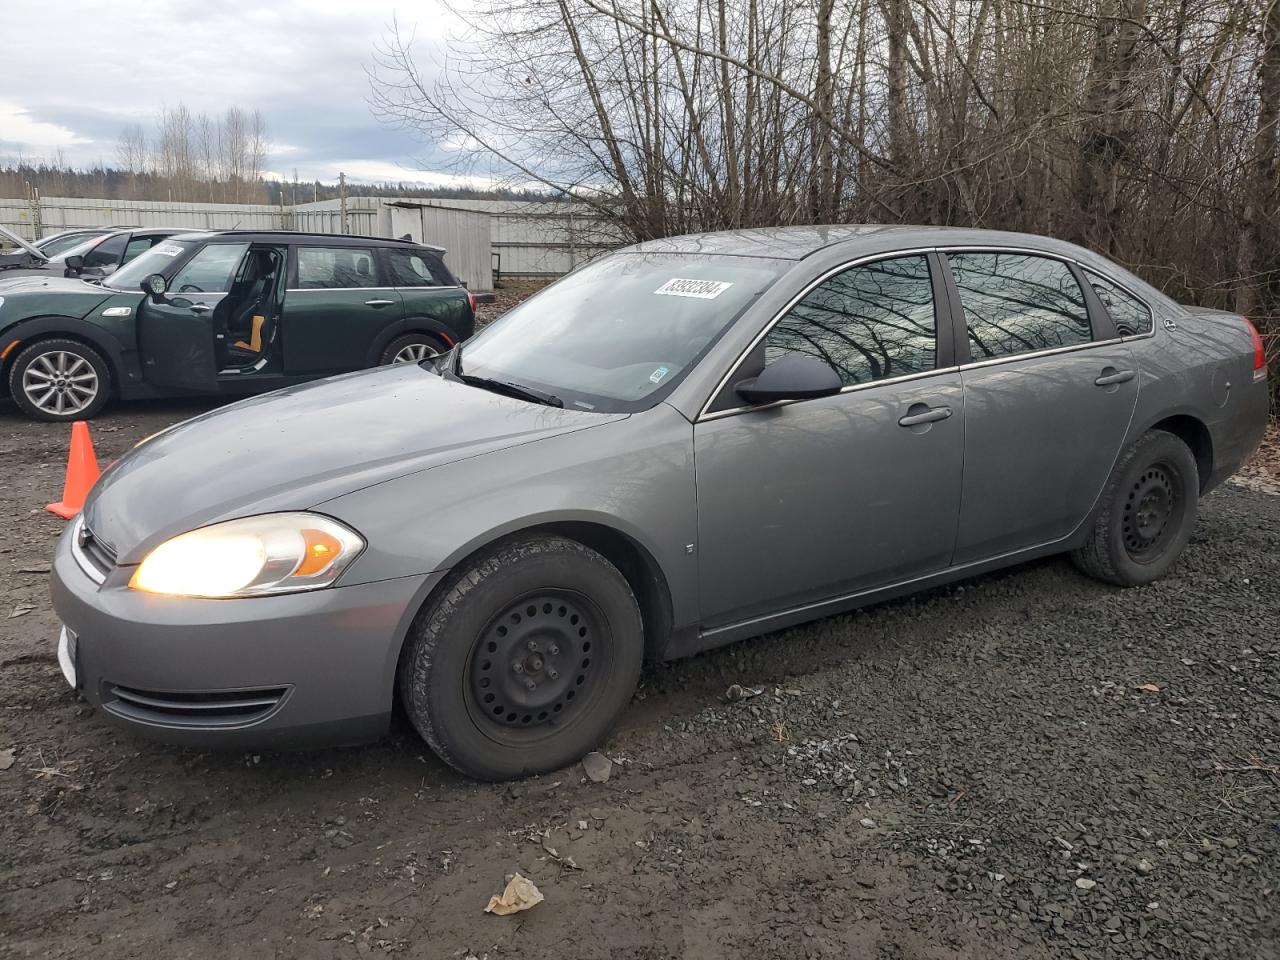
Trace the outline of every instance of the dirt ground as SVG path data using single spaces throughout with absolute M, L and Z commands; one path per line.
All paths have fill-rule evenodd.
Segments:
M 118 732 L 67 690 L 54 659 L 55 620 L 47 599 L 48 554 L 63 524 L 41 508 L 60 493 L 68 430 L 24 420 L 6 402 L 0 417 L 0 955 L 27 957 L 354 957 L 392 953 L 431 958 L 799 958 L 1280 957 L 1280 497 L 1230 484 L 1206 498 L 1195 538 L 1170 577 L 1144 590 L 1118 591 L 1089 580 L 1058 558 L 754 640 L 687 661 L 650 666 L 621 727 L 602 749 L 615 763 L 607 783 L 586 781 L 581 766 L 509 786 L 469 783 L 438 762 L 404 726 L 368 748 L 295 754 L 204 753 L 157 746 Z M 142 436 L 208 408 L 197 402 L 121 405 L 92 424 L 100 459 L 117 458 Z M 537 883 L 546 900 L 524 914 L 497 918 L 481 910 L 516 870 Z M 733 683 L 761 693 L 735 703 L 723 698 Z

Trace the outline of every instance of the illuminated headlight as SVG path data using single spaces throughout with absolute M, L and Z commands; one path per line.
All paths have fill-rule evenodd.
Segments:
M 174 537 L 148 553 L 128 584 L 133 589 L 156 594 L 215 599 L 249 597 L 318 589 L 330 585 L 363 549 L 366 542 L 355 532 L 328 517 L 307 513 L 281 513 L 244 518 L 208 526 Z

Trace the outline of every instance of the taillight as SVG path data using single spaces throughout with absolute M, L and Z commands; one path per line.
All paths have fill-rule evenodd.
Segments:
M 1246 317 L 1244 319 L 1250 333 L 1254 354 L 1254 365 L 1253 369 L 1256 371 L 1265 368 L 1266 364 L 1266 356 L 1263 342 L 1259 333 L 1255 326 Z
M 468 290 L 467 293 L 467 299 L 473 314 L 476 312 L 477 306 L 477 301 L 474 293 Z M 1255 332 L 1255 338 L 1257 335 L 1255 330 Z

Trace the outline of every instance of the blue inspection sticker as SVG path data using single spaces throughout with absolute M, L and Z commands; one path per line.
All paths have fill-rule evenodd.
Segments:
M 654 370 L 649 378 L 650 382 L 656 384 L 661 382 L 669 372 L 669 368 L 666 366 L 660 366 Z

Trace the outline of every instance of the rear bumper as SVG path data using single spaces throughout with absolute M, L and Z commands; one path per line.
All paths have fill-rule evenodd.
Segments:
M 373 740 L 385 733 L 392 706 L 396 662 L 412 618 L 439 575 L 409 577 L 283 596 L 221 601 L 150 596 L 127 588 L 127 571 L 116 570 L 100 586 L 85 573 L 70 552 L 71 525 L 56 547 L 51 582 L 54 608 L 75 642 L 62 644 L 80 693 L 113 722 L 154 739 L 197 747 L 311 747 Z
M 1211 431 L 1213 442 L 1213 471 L 1202 489 L 1206 493 L 1231 477 L 1257 450 L 1265 434 L 1270 404 L 1269 382 L 1264 368 L 1263 375 L 1245 382 L 1237 406 L 1228 407 L 1230 414 Z

